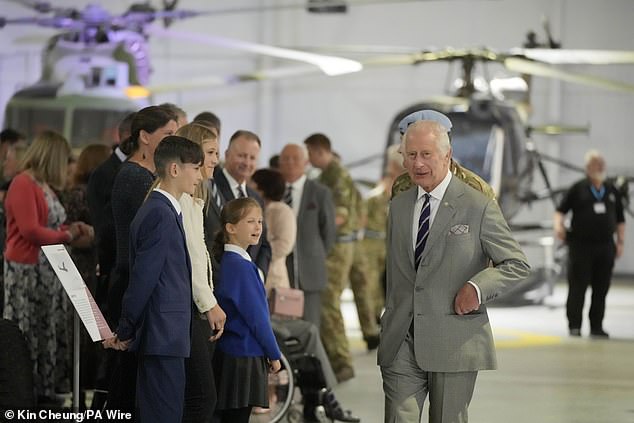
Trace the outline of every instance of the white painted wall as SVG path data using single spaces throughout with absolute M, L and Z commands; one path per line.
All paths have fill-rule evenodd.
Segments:
M 540 27 L 542 15 L 550 16 L 554 34 L 568 48 L 634 49 L 634 2 L 626 0 L 451 1 L 447 0 L 350 7 L 348 15 L 311 15 L 302 10 L 259 14 L 255 13 L 205 17 L 177 23 L 174 29 L 213 34 L 284 46 L 353 44 L 398 45 L 424 48 L 449 46 L 460 47 L 486 46 L 500 50 L 520 46 L 528 29 L 534 29 L 543 38 Z M 333 78 L 321 76 L 161 95 L 156 101 L 173 101 L 183 106 L 192 116 L 203 109 L 214 110 L 223 120 L 223 142 L 238 128 L 252 129 L 260 134 L 264 143 L 262 165 L 287 142 L 301 142 L 310 132 L 321 131 L 329 135 L 345 161 L 352 161 L 383 150 L 388 126 L 395 114 L 407 106 L 443 92 L 448 67 L 443 64 L 427 64 L 423 66 L 381 69 Z M 634 106 L 634 96 L 536 79 L 533 92 L 534 123 L 557 120 L 572 124 L 591 124 L 589 136 L 537 137 L 536 142 L 542 151 L 580 164 L 587 148 L 598 147 L 604 152 L 611 170 L 634 175 L 631 117 Z M 152 39 L 151 44 L 154 66 L 153 83 L 170 82 L 214 74 L 222 75 L 276 65 L 276 61 L 188 43 Z M 33 82 L 39 74 L 37 47 L 26 48 L 11 41 L 16 37 L 34 33 L 52 33 L 30 27 L 8 27 L 0 31 L 0 109 L 15 88 Z M 634 66 L 587 67 L 576 66 L 569 69 L 606 76 L 634 83 Z M 192 9 L 279 3 L 273 0 L 227 2 L 198 0 L 181 0 L 181 7 Z M 634 226 L 629 224 L 626 255 L 617 265 L 617 271 L 634 274 Z M 543 203 L 526 210 L 521 217 L 526 220 L 549 218 L 552 212 L 551 204 Z M 579 177 L 574 174 L 549 165 L 555 183 L 568 184 Z M 30 14 L 10 2 L 3 2 L 2 15 L 16 17 Z M 122 11 L 131 1 L 100 2 L 114 12 Z M 378 177 L 378 167 L 354 170 L 357 176 Z M 502 71 L 500 67 L 490 66 L 490 73 Z M 59 4 L 70 5 L 77 2 L 62 0 Z

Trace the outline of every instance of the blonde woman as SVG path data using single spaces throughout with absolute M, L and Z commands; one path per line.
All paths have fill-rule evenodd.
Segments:
M 204 235 L 204 210 L 208 197 L 207 183 L 219 161 L 219 149 L 217 133 L 214 129 L 204 124 L 194 122 L 178 128 L 177 135 L 187 138 L 199 144 L 203 151 L 204 160 L 201 169 L 203 181 L 197 188 L 194 196 L 183 194 L 179 201 L 182 209 L 187 246 L 192 266 L 192 292 L 194 303 L 198 312 L 194 316 L 192 326 L 192 335 L 191 356 L 186 361 L 186 386 L 183 422 L 193 422 L 208 421 L 214 412 L 217 398 L 211 362 L 215 346 L 215 341 L 223 334 L 226 316 L 216 299 L 213 292 L 212 269 Z
M 36 137 L 25 153 L 21 165 L 22 171 L 15 176 L 6 194 L 5 205 L 7 225 L 4 276 L 4 288 L 5 294 L 4 317 L 17 323 L 27 339 L 33 364 L 34 385 L 41 405 L 56 403 L 55 393 L 70 388 L 70 334 L 68 322 L 71 314 L 70 306 L 62 287 L 40 249 L 41 245 L 84 242 L 89 232 L 88 225 L 78 222 L 65 227 L 66 213 L 54 191 L 64 188 L 71 147 L 64 137 L 52 131 L 45 131 Z

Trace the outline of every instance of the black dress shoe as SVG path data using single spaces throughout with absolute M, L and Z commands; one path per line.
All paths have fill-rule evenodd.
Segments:
M 327 417 L 335 421 L 356 423 L 360 422 L 360 418 L 352 414 L 350 410 L 344 410 L 336 398 L 333 392 L 329 388 L 323 392 L 322 400 L 325 411 Z
M 570 336 L 576 337 L 580 337 L 581 336 L 581 332 L 580 329 L 576 328 L 572 328 L 569 330 Z
M 591 337 L 595 338 L 599 338 L 608 339 L 610 335 L 601 328 L 599 329 L 597 329 L 591 330 L 591 334 L 590 332 Z

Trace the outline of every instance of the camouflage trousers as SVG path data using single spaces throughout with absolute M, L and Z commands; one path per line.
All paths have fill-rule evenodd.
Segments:
M 369 260 L 365 246 L 363 241 L 357 241 L 353 243 L 354 247 L 354 251 L 352 264 L 349 275 L 351 287 L 353 292 L 363 338 L 366 339 L 377 336 L 379 332 L 376 317 L 376 294 L 379 289 L 378 284 L 378 277 L 374 274 L 370 268 L 374 264 Z
M 327 257 L 328 282 L 321 294 L 321 302 L 322 310 L 320 332 L 321 338 L 333 369 L 336 374 L 344 368 L 352 368 L 352 360 L 341 311 L 341 295 L 347 283 L 353 259 L 354 243 L 336 243 Z
M 367 238 L 360 241 L 363 251 L 367 259 L 367 264 L 366 271 L 368 279 L 368 289 L 372 292 L 371 296 L 373 303 L 373 315 L 377 320 L 381 314 L 384 307 L 385 297 L 383 280 L 384 276 L 386 260 L 386 241 L 383 239 L 371 239 Z

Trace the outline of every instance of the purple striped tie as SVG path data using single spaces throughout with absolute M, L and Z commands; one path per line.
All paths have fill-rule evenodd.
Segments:
M 415 254 L 415 268 L 418 269 L 420 262 L 425 246 L 429 233 L 430 223 L 430 197 L 429 193 L 424 195 L 425 198 L 423 206 L 420 214 L 416 241 Z

